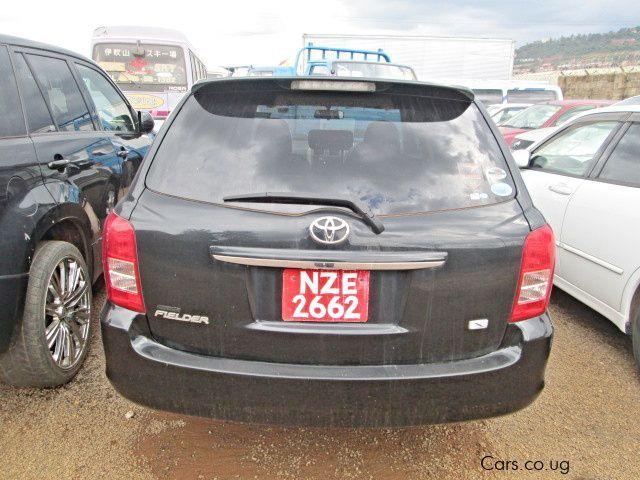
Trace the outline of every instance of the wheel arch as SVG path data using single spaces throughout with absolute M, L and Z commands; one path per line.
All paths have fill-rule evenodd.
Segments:
M 629 308 L 629 320 L 626 327 L 626 331 L 630 334 L 632 330 L 632 323 L 640 313 L 640 284 L 636 289 L 634 294 L 632 297 L 631 302 Z
M 638 268 L 632 275 L 627 283 L 624 291 L 622 300 L 623 310 L 622 312 L 626 320 L 625 332 L 631 334 L 632 322 L 640 312 L 640 268 Z
M 93 251 L 92 247 L 95 227 L 92 227 L 92 223 L 84 209 L 79 204 L 71 203 L 57 205 L 47 212 L 36 224 L 31 240 L 27 261 L 29 269 L 36 248 L 41 242 L 49 240 L 59 240 L 69 242 L 79 249 L 91 272 L 93 264 Z

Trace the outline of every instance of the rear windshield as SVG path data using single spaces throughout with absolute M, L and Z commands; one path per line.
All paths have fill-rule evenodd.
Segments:
M 336 76 L 349 77 L 374 78 L 383 78 L 403 80 L 416 80 L 415 72 L 410 67 L 399 65 L 381 63 L 353 62 L 336 62 L 334 61 L 332 65 L 333 72 Z M 317 74 L 319 72 L 313 71 Z
M 198 201 L 222 203 L 224 196 L 269 192 L 305 194 L 326 198 L 352 198 L 365 203 L 377 214 L 402 214 L 486 205 L 506 200 L 514 195 L 514 187 L 498 145 L 477 107 L 471 101 L 444 99 L 407 95 L 278 91 L 255 93 L 195 93 L 186 102 L 166 134 L 156 154 L 146 179 L 147 186 L 155 191 Z M 274 206 L 261 204 L 255 208 L 275 210 Z
M 498 89 L 473 89 L 474 94 L 477 101 L 481 102 L 485 105 L 495 104 L 499 104 L 503 102 L 503 94 L 502 90 Z
M 557 95 L 554 90 L 538 89 L 516 89 L 514 90 L 508 90 L 507 95 L 507 102 L 512 103 L 541 103 L 543 102 L 557 100 Z

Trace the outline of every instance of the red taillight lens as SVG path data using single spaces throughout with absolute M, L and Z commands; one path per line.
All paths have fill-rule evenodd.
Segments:
M 170 112 L 171 111 L 165 110 L 153 110 L 150 112 L 153 118 L 162 119 L 163 119 L 167 118 Z
M 126 220 L 111 212 L 105 221 L 103 232 L 103 265 L 108 297 L 113 304 L 141 313 L 145 312 L 144 302 L 140 282 L 138 266 L 135 232 L 131 224 Z
M 519 279 L 516 295 L 509 322 L 516 322 L 537 316 L 543 313 L 547 308 L 552 287 L 555 262 L 555 244 L 554 235 L 548 224 L 531 232 L 525 239 Z

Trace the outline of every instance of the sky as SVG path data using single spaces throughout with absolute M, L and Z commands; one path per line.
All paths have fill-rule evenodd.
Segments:
M 113 25 L 144 25 L 178 29 L 187 36 L 206 65 L 273 65 L 287 59 L 292 60 L 301 46 L 303 33 L 433 35 L 502 38 L 512 38 L 520 45 L 533 41 L 579 33 L 605 32 L 640 25 L 640 8 L 637 0 L 508 0 L 451 0 L 446 2 L 426 0 L 324 0 L 313 2 L 306 0 L 239 0 L 203 2 L 167 0 L 131 1 L 22 0 L 5 2 L 0 10 L 0 32 L 53 44 L 90 56 L 90 42 L 93 30 L 98 26 Z

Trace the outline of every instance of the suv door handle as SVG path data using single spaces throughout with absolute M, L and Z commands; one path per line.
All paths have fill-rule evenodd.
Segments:
M 561 184 L 557 184 L 549 185 L 548 188 L 550 191 L 563 195 L 570 195 L 573 191 L 573 189 L 567 185 L 563 183 L 559 183 Z
M 66 159 L 60 154 L 54 155 L 54 160 L 48 163 L 47 166 L 52 169 L 60 171 L 64 170 L 71 165 L 75 165 L 79 167 L 84 167 L 92 165 L 96 162 L 89 158 L 82 158 L 75 160 Z
M 59 170 L 61 170 L 65 168 L 71 163 L 69 159 L 65 159 L 62 155 L 58 154 L 54 154 L 54 160 L 48 163 L 47 166 L 52 169 Z

